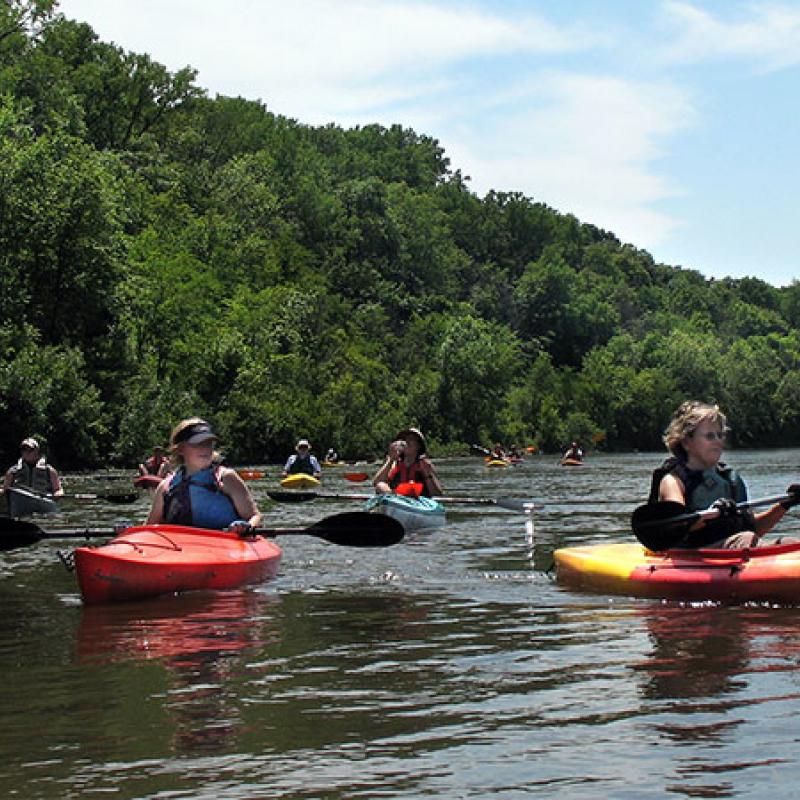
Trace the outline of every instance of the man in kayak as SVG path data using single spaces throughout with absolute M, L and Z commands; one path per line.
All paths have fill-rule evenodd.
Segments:
M 663 440 L 672 455 L 653 473 L 648 503 L 665 501 L 679 503 L 689 512 L 705 510 L 713 505 L 720 510 L 720 516 L 694 524 L 678 547 L 703 548 L 743 548 L 757 546 L 760 539 L 778 523 L 790 508 L 800 503 L 800 485 L 792 484 L 786 492 L 793 497 L 762 512 L 754 513 L 737 509 L 735 504 L 747 501 L 747 488 L 740 475 L 720 460 L 728 431 L 726 418 L 718 406 L 696 401 L 686 401 L 678 408 L 665 432 Z M 783 543 L 790 541 L 784 537 Z
M 152 455 L 138 466 L 140 476 L 155 475 L 163 478 L 169 471 L 169 460 L 161 446 L 153 446 Z
M 576 461 L 583 461 L 584 452 L 577 441 L 573 441 L 568 449 L 564 454 L 562 458 L 563 461 L 571 460 Z
M 247 486 L 236 471 L 221 464 L 219 455 L 214 448 L 217 438 L 208 422 L 196 417 L 181 421 L 173 430 L 170 439 L 173 465 L 176 469 L 175 473 L 161 482 L 156 490 L 146 524 L 174 524 L 213 529 L 230 529 L 242 534 L 261 524 L 261 515 Z
M 29 489 L 37 494 L 61 497 L 64 493 L 58 473 L 41 455 L 38 441 L 33 438 L 25 438 L 20 445 L 20 452 L 21 456 L 18 462 L 7 470 L 0 495 L 13 486 Z
M 317 459 L 311 452 L 311 447 L 310 442 L 304 438 L 298 441 L 296 447 L 296 453 L 289 456 L 282 472 L 283 477 L 294 474 L 306 474 L 318 479 L 321 477 L 321 467 Z
M 376 492 L 380 494 L 394 493 L 412 496 L 421 496 L 430 497 L 444 494 L 443 487 L 432 462 L 426 455 L 426 439 L 418 428 L 409 428 L 399 432 L 391 444 L 385 461 L 373 480 Z

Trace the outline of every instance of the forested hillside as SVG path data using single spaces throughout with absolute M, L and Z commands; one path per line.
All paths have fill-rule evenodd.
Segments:
M 498 440 L 556 450 L 574 437 L 610 448 L 657 448 L 671 410 L 687 397 L 717 400 L 731 417 L 735 444 L 800 444 L 800 284 L 778 289 L 758 279 L 710 281 L 695 271 L 655 263 L 648 253 L 531 198 L 499 190 L 479 198 L 436 140 L 402 126 L 310 127 L 256 101 L 207 95 L 189 67 L 174 74 L 148 57 L 100 41 L 89 26 L 64 19 L 50 1 L 0 3 L 0 451 L 9 464 L 23 435 L 42 436 L 55 463 L 67 467 L 136 460 L 183 416 L 198 414 L 212 419 L 232 460 L 257 462 L 284 457 L 299 435 L 308 436 L 319 453 L 332 444 L 347 458 L 381 452 L 396 429 L 413 421 L 440 446 Z

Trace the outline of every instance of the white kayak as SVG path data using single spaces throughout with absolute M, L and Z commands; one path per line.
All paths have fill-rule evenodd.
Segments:
M 39 494 L 24 487 L 13 486 L 6 490 L 9 517 L 17 518 L 34 514 L 43 514 L 54 513 L 59 510 L 59 506 L 52 496 Z
M 445 524 L 445 509 L 438 501 L 425 497 L 416 498 L 393 494 L 379 494 L 368 499 L 365 505 L 365 510 L 384 514 L 393 518 L 400 522 L 406 531 L 440 527 Z

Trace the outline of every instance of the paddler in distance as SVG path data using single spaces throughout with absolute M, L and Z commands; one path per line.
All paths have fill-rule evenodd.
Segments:
M 7 470 L 0 495 L 13 486 L 27 489 L 42 495 L 51 495 L 55 497 L 62 497 L 64 493 L 57 471 L 41 455 L 39 443 L 36 439 L 30 437 L 24 439 L 20 445 L 20 459 L 16 464 Z
M 139 464 L 138 470 L 140 476 L 154 475 L 160 477 L 164 477 L 169 471 L 169 459 L 166 455 L 164 450 L 161 446 L 157 445 L 152 448 L 152 454 L 143 463 Z
M 296 452 L 288 457 L 282 473 L 283 478 L 293 474 L 306 474 L 318 479 L 321 477 L 322 470 L 317 458 L 312 454 L 310 442 L 306 438 L 301 438 L 297 443 L 295 448 Z
M 418 428 L 408 428 L 399 432 L 390 445 L 386 460 L 373 479 L 373 484 L 377 493 L 382 494 L 394 493 L 417 497 L 421 496 L 430 497 L 444 494 L 443 487 L 432 462 L 426 455 L 426 439 Z
M 736 504 L 747 500 L 747 488 L 741 477 L 720 460 L 728 433 L 726 417 L 716 405 L 695 401 L 686 401 L 676 410 L 662 439 L 672 455 L 653 473 L 649 503 L 668 501 L 682 504 L 688 512 L 701 511 L 713 506 L 720 510 L 720 517 L 698 521 L 677 546 L 693 548 L 742 548 L 758 546 L 759 540 L 779 522 L 790 508 L 800 503 L 800 485 L 792 484 L 786 492 L 793 497 L 762 512 L 754 513 L 737 509 Z
M 207 421 L 196 417 L 183 420 L 173 429 L 170 439 L 174 474 L 165 478 L 157 488 L 146 524 L 174 524 L 213 529 L 230 529 L 242 535 L 261 524 L 261 515 L 247 486 L 236 471 L 220 464 L 220 455 L 214 448 L 218 438 Z

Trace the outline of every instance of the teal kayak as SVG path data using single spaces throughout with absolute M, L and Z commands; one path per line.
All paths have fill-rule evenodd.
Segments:
M 428 528 L 440 527 L 445 524 L 445 509 L 439 502 L 427 497 L 416 498 L 393 494 L 379 494 L 368 499 L 365 505 L 365 510 L 384 514 L 393 518 L 400 522 L 406 531 Z

